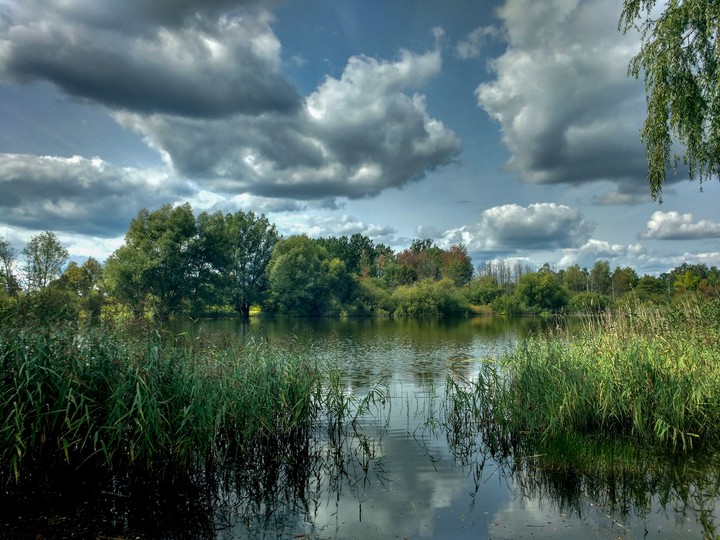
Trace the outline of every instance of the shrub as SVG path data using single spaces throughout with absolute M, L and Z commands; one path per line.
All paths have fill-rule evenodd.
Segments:
M 568 303 L 569 310 L 573 313 L 598 313 L 607 309 L 610 305 L 610 297 L 594 292 L 588 292 L 579 293 L 573 296 Z
M 468 304 L 450 279 L 445 278 L 438 281 L 426 279 L 409 286 L 400 286 L 391 294 L 391 301 L 394 306 L 394 314 L 401 316 L 413 316 L 422 317 L 464 314 L 468 313 Z

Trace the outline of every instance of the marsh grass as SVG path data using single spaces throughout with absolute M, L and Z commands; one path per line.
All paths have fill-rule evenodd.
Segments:
M 80 333 L 71 329 L 5 328 L 0 331 L 0 412 L 4 421 L 0 430 L 0 461 L 3 475 L 18 482 L 31 471 L 50 471 L 55 464 L 90 465 L 113 469 L 129 466 L 162 472 L 188 470 L 237 456 L 261 440 L 283 441 L 310 428 L 322 403 L 318 398 L 321 376 L 312 352 L 259 345 L 215 344 L 187 338 L 171 339 L 151 331 L 138 335 L 116 330 L 88 330 Z
M 703 301 L 658 308 L 635 306 L 624 312 L 607 312 L 588 319 L 571 333 L 565 331 L 531 337 L 519 343 L 500 361 L 483 363 L 477 378 L 449 377 L 447 386 L 449 426 L 474 425 L 490 447 L 501 453 L 524 441 L 551 441 L 569 434 L 628 438 L 644 444 L 657 444 L 677 450 L 689 450 L 699 445 L 717 447 L 720 442 L 720 307 L 719 302 Z

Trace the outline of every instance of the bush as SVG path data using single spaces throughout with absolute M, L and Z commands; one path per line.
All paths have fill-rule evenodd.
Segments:
M 611 302 L 610 298 L 604 295 L 594 292 L 582 292 L 573 296 L 570 300 L 568 306 L 571 313 L 598 313 L 604 311 L 610 306 Z
M 469 309 L 467 301 L 461 294 L 450 279 L 445 278 L 438 281 L 426 279 L 409 286 L 400 286 L 392 294 L 390 300 L 394 307 L 394 314 L 400 316 L 431 317 L 435 316 L 467 314 Z
M 494 313 L 499 315 L 510 316 L 520 315 L 527 312 L 527 306 L 517 297 L 513 295 L 509 295 L 505 294 L 497 297 L 493 300 L 491 305 Z

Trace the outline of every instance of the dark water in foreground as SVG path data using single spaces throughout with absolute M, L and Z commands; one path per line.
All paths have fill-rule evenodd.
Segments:
M 497 356 L 517 338 L 539 330 L 539 321 L 476 318 L 452 321 L 376 320 L 313 320 L 252 321 L 248 327 L 234 320 L 190 322 L 173 329 L 193 334 L 220 333 L 241 339 L 279 343 L 289 339 L 314 342 L 320 355 L 340 365 L 346 395 L 367 405 L 354 422 L 337 431 L 320 425 L 309 439 L 281 442 L 274 451 L 256 453 L 218 477 L 177 480 L 173 483 L 118 483 L 118 479 L 79 479 L 71 475 L 67 489 L 57 493 L 17 495 L 3 503 L 0 538 L 337 538 L 346 539 L 493 538 L 714 538 L 720 497 L 720 471 L 714 458 L 694 461 L 658 457 L 646 471 L 628 470 L 612 463 L 594 470 L 544 461 L 543 456 L 531 456 L 522 463 L 491 458 L 480 440 L 450 434 L 443 420 L 446 376 L 472 378 L 478 371 L 479 362 Z

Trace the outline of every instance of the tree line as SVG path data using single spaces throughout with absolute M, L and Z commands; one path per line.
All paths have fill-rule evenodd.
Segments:
M 313 239 L 305 235 L 281 236 L 266 217 L 249 211 L 204 213 L 195 216 L 190 205 L 166 205 L 153 212 L 143 208 L 131 222 L 123 243 L 103 264 L 92 258 L 81 264 L 68 261 L 69 253 L 52 231 L 36 234 L 19 254 L 8 241 L 0 239 L 0 312 L 36 317 L 121 317 L 166 319 L 175 315 L 236 315 L 247 318 L 254 307 L 269 315 L 315 316 L 338 315 L 433 316 L 491 312 L 506 315 L 596 311 L 630 300 L 665 302 L 680 294 L 720 295 L 720 271 L 714 266 L 684 264 L 660 276 L 639 275 L 629 267 L 611 269 L 608 260 L 599 260 L 589 269 L 574 265 L 556 271 L 548 263 L 535 270 L 526 263 L 499 260 L 481 262 L 475 269 L 465 247 L 457 244 L 443 250 L 430 239 L 415 239 L 407 249 L 398 252 L 361 234 Z

